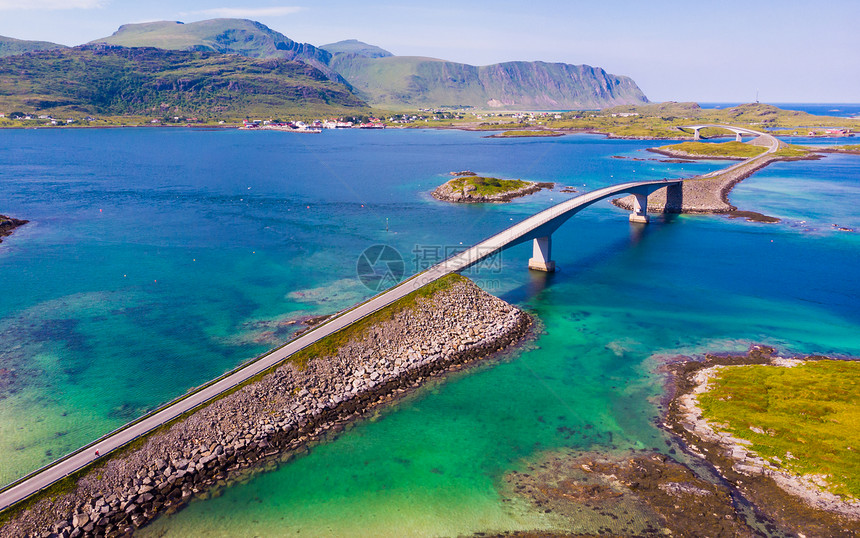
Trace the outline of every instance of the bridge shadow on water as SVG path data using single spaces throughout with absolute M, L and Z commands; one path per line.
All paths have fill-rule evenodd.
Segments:
M 500 298 L 513 304 L 522 304 L 540 295 L 544 290 L 551 288 L 554 284 L 564 282 L 583 274 L 597 270 L 611 260 L 635 250 L 644 248 L 650 238 L 661 232 L 665 224 L 670 224 L 678 218 L 677 214 L 668 213 L 661 215 L 653 215 L 653 223 L 646 225 L 633 223 L 629 223 L 629 233 L 627 237 L 608 242 L 597 251 L 589 255 L 578 259 L 573 263 L 569 261 L 559 264 L 556 272 L 550 273 L 526 269 L 523 265 L 522 270 L 528 271 L 528 278 L 526 282 L 504 293 L 499 294 Z M 505 267 L 506 271 L 520 269 L 512 264 Z M 554 244 L 554 248 L 564 248 L 559 244 Z

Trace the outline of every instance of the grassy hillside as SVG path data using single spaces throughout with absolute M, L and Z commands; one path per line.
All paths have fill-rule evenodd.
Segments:
M 362 42 L 354 39 L 349 39 L 321 46 L 320 48 L 327 51 L 332 54 L 344 53 L 371 58 L 380 58 L 393 56 L 393 54 L 379 47 Z
M 22 40 L 4 36 L 0 36 L 0 57 L 3 57 L 45 50 L 53 50 L 67 48 L 63 45 L 42 41 L 32 41 Z
M 241 119 L 247 117 L 273 117 L 295 115 L 360 113 L 367 110 L 366 105 L 345 86 L 330 80 L 321 72 L 304 63 L 280 59 L 257 60 L 240 56 L 203 52 L 169 51 L 151 48 L 128 48 L 100 45 L 8 57 L 0 61 L 0 110 L 9 113 L 16 111 L 58 114 L 139 115 L 157 118 L 176 116 L 227 119 Z
M 323 71 L 328 77 L 340 82 L 345 82 L 328 65 L 331 55 L 326 51 L 309 44 L 296 42 L 258 22 L 242 19 L 212 19 L 187 24 L 176 21 L 164 21 L 123 25 L 111 36 L 95 40 L 91 43 L 103 43 L 128 47 L 153 47 L 168 50 L 181 50 L 208 51 L 226 54 L 235 54 L 255 58 L 278 58 L 303 61 Z
M 640 104 L 648 101 L 632 79 L 609 74 L 599 68 L 557 63 L 533 62 L 510 62 L 480 67 L 430 58 L 397 56 L 373 58 L 347 53 L 336 53 L 329 64 L 344 77 L 362 96 L 375 106 L 396 109 L 445 106 L 468 106 L 480 109 L 520 109 L 537 110 L 599 108 L 622 104 Z

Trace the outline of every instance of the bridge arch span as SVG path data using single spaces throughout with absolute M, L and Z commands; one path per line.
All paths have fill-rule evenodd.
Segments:
M 551 258 L 552 234 L 569 219 L 582 210 L 598 202 L 620 194 L 633 194 L 635 199 L 634 210 L 630 217 L 630 222 L 647 223 L 647 196 L 659 189 L 679 185 L 684 181 L 680 179 L 630 182 L 599 189 L 583 194 L 544 210 L 462 252 L 442 262 L 431 270 L 437 269 L 446 273 L 461 271 L 496 253 L 529 241 L 533 241 L 533 256 L 528 263 L 531 269 L 551 272 L 556 268 Z

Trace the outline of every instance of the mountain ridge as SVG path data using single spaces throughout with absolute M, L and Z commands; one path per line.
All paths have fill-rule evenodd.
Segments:
M 304 43 L 298 43 L 258 22 L 242 19 L 212 19 L 188 24 L 168 21 L 121 26 L 113 35 L 93 42 L 130 46 L 150 46 L 183 50 L 212 50 L 255 57 L 285 57 L 306 62 L 326 73 L 329 77 L 352 87 L 360 97 L 374 106 L 397 109 L 459 105 L 480 109 L 523 109 L 546 110 L 594 108 L 648 103 L 647 98 L 631 78 L 608 73 L 599 67 L 561 63 L 515 61 L 482 66 L 476 66 L 429 57 L 397 56 L 377 46 L 350 39 L 317 47 Z
M 69 48 L 64 45 L 45 41 L 39 41 L 23 40 L 5 36 L 0 36 L 0 58 L 45 50 L 55 50 Z
M 350 39 L 318 47 L 307 43 L 299 43 L 259 22 L 246 19 L 210 19 L 186 24 L 178 21 L 161 21 L 121 25 L 111 36 L 92 41 L 86 46 L 103 47 L 152 48 L 156 50 L 234 55 L 260 61 L 277 60 L 303 62 L 337 85 L 336 94 L 344 88 L 353 94 L 353 100 L 391 110 L 448 106 L 502 110 L 580 110 L 649 103 L 647 98 L 631 78 L 608 73 L 600 67 L 536 61 L 515 61 L 479 66 L 420 56 L 397 56 L 377 46 Z M 8 58 L 19 58 L 23 51 L 77 50 L 46 42 L 20 42 L 7 39 Z M 137 68 L 130 64 L 118 62 L 117 78 L 122 79 Z M 198 83 L 207 70 L 198 71 L 179 58 L 183 68 L 191 68 Z M 230 68 L 251 69 L 249 65 L 238 62 Z M 269 88 L 274 84 L 274 80 L 265 80 L 263 86 Z M 32 102 L 52 101 L 36 96 Z M 299 71 L 294 69 L 284 76 L 288 78 Z M 163 54 L 162 59 L 179 57 Z M 80 59 L 79 52 L 68 55 Z M 128 53 L 143 58 L 144 53 Z M 78 76 L 87 77 L 86 72 L 77 72 Z M 30 68 L 38 70 L 38 66 L 30 63 Z M 27 78 L 31 86 L 37 82 Z M 44 73 L 49 79 L 54 75 Z
M 377 58 L 394 56 L 394 54 L 377 46 L 365 43 L 355 39 L 348 39 L 318 47 L 325 50 L 333 55 L 339 53 L 347 53 L 370 58 Z
M 603 108 L 610 106 L 645 104 L 649 101 L 631 78 L 613 75 L 598 67 L 562 63 L 515 61 L 480 66 L 476 66 L 434 58 L 410 56 L 368 57 L 350 53 L 334 53 L 330 65 L 348 81 L 361 97 L 374 106 L 400 108 L 444 106 L 467 106 L 479 109 L 513 109 L 546 110 Z
M 330 53 L 310 44 L 297 42 L 259 22 L 247 19 L 220 18 L 187 23 L 176 21 L 157 21 L 144 23 L 124 24 L 110 36 L 93 40 L 89 44 L 105 44 L 129 47 L 152 47 L 168 50 L 209 51 L 225 54 L 235 54 L 255 58 L 279 58 L 302 61 L 318 69 L 337 82 L 346 83 L 344 79 L 329 67 Z
M 97 44 L 11 56 L 0 61 L 0 110 L 57 114 L 139 115 L 153 118 L 194 117 L 217 119 L 241 119 L 253 115 L 268 117 L 299 114 L 343 114 L 368 112 L 368 107 L 347 86 L 331 80 L 322 72 L 306 63 L 278 58 L 251 58 L 208 51 L 181 51 L 139 47 L 134 48 Z

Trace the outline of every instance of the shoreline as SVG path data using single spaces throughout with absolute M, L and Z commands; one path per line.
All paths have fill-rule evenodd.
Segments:
M 29 221 L 6 216 L 4 215 L 0 215 L 0 243 L 2 243 L 4 237 L 10 236 L 16 229 L 30 222 Z
M 242 478 L 269 462 L 308 451 L 308 446 L 326 434 L 336 433 L 377 406 L 389 404 L 431 378 L 442 376 L 498 354 L 527 337 L 534 323 L 529 314 L 487 293 L 460 276 L 446 288 L 362 327 L 360 334 L 310 357 L 303 369 L 288 361 L 273 371 L 87 467 L 59 492 L 46 491 L 5 511 L 0 536 L 39 536 L 50 533 L 78 536 L 128 534 L 161 514 L 175 512 L 195 496 L 204 496 L 214 488 Z
M 829 360 L 851 360 L 847 359 L 815 356 L 785 358 L 778 356 L 773 348 L 758 345 L 751 347 L 747 354 L 708 354 L 703 361 L 687 359 L 665 366 L 668 374 L 664 396 L 667 407 L 661 427 L 680 442 L 685 452 L 698 459 L 706 462 L 741 495 L 786 533 L 801 529 L 814 535 L 841 536 L 853 536 L 851 529 L 860 527 L 860 501 L 844 499 L 823 490 L 807 478 L 776 469 L 761 457 L 748 451 L 749 442 L 716 430 L 714 425 L 703 418 L 696 397 L 709 389 L 710 382 L 719 369 L 728 366 L 753 365 L 767 365 L 774 368 L 787 367 L 802 361 Z

